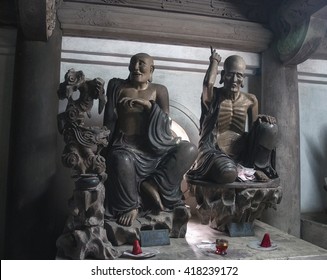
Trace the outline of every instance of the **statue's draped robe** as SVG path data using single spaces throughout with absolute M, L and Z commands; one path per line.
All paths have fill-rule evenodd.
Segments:
M 148 129 L 148 134 L 140 139 L 134 139 L 130 142 L 129 138 L 116 128 L 116 123 L 118 118 L 117 111 L 117 104 L 121 86 L 127 81 L 115 78 L 109 81 L 107 92 L 108 102 L 107 102 L 104 115 L 104 124 L 111 132 L 109 139 L 109 145 L 105 155 L 107 164 L 108 179 L 105 183 L 106 187 L 106 214 L 115 216 L 143 206 L 140 185 L 144 180 L 149 179 L 155 181 L 163 204 L 166 208 L 171 209 L 176 206 L 183 204 L 182 199 L 183 196 L 180 187 L 182 177 L 175 176 L 168 171 L 172 168 L 167 168 L 166 163 L 169 157 L 173 156 L 180 140 L 180 138 L 173 136 L 170 129 L 170 118 L 155 102 L 151 101 L 152 105 L 149 118 Z M 130 176 L 134 184 L 124 184 L 121 179 L 115 170 L 112 154 L 120 153 L 129 159 L 133 163 L 134 167 L 130 170 L 125 170 L 124 176 Z
M 217 158 L 223 160 L 226 158 L 230 158 L 218 147 L 216 139 L 217 127 L 217 122 L 219 111 L 220 106 L 219 101 L 220 88 L 215 88 L 212 102 L 210 104 L 209 108 L 206 107 L 201 96 L 201 107 L 200 130 L 199 132 L 200 136 L 198 147 L 199 152 L 198 157 L 193 167 L 188 171 L 187 175 L 190 179 L 197 180 L 205 179 L 212 165 Z

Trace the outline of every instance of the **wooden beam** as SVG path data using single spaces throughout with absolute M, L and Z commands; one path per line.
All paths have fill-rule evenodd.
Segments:
M 116 6 L 101 5 L 72 2 L 63 2 L 58 11 L 58 16 L 64 35 L 75 36 L 104 38 L 125 40 L 195 46 L 207 47 L 211 45 L 215 48 L 233 50 L 252 52 L 261 52 L 267 48 L 272 39 L 272 31 L 257 23 L 187 14 L 140 9 Z

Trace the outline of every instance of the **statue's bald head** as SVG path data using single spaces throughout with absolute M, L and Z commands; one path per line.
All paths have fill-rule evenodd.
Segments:
M 153 57 L 146 53 L 138 53 L 134 55 L 131 58 L 130 62 L 141 59 L 146 60 L 150 65 L 154 67 L 154 61 Z
M 244 60 L 241 56 L 237 55 L 232 55 L 227 58 L 224 63 L 224 68 L 225 72 L 239 72 L 243 74 L 244 74 L 246 68 L 246 64 Z
M 244 60 L 241 56 L 237 55 L 232 55 L 227 58 L 224 63 L 224 68 L 221 72 L 221 75 L 220 84 L 224 83 L 224 88 L 228 96 L 233 96 L 241 90 L 239 89 L 245 85 L 243 83 L 244 79 L 244 74 L 246 67 L 245 61 Z

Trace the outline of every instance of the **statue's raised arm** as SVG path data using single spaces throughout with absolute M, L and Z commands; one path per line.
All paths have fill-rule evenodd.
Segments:
M 218 66 L 221 60 L 221 56 L 211 47 L 211 55 L 209 59 L 209 66 L 206 72 L 203 83 L 202 100 L 202 101 L 207 109 L 210 105 L 212 101 L 213 95 L 213 89 L 216 82 L 216 80 L 218 72 Z

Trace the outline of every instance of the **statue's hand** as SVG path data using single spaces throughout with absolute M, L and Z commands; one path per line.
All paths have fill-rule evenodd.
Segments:
M 260 122 L 265 122 L 271 124 L 276 124 L 277 122 L 275 117 L 267 115 L 259 115 L 258 118 Z
M 132 106 L 136 106 L 138 105 L 144 107 L 144 109 L 149 110 L 152 108 L 152 105 L 150 101 L 145 99 L 139 98 L 134 98 L 133 100 L 132 98 L 131 104 L 132 102 Z
M 94 81 L 95 82 L 95 86 L 96 96 L 98 97 L 102 95 L 104 95 L 104 81 L 100 78 L 95 78 Z
M 123 98 L 122 98 L 120 102 L 125 106 L 131 108 L 135 107 L 140 106 L 147 110 L 150 110 L 152 107 L 152 105 L 150 101 L 145 99 L 139 98 L 135 98 L 125 97 Z
M 222 58 L 221 57 L 216 51 L 216 50 L 211 47 L 211 54 L 210 59 L 209 57 L 210 62 L 215 61 L 217 61 L 218 65 L 220 63 Z

